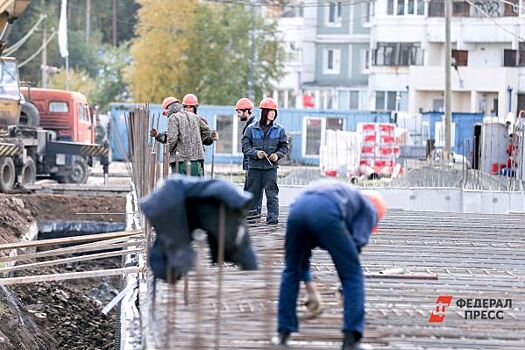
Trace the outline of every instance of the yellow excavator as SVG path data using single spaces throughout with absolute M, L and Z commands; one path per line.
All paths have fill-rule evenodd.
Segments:
M 21 111 L 21 97 L 19 89 L 19 83 L 17 66 L 15 58 L 0 57 L 0 127 L 17 124 Z M 5 39 L 9 27 L 17 18 L 21 14 L 25 11 L 31 2 L 31 0 L 0 0 L 0 56 L 5 46 Z
M 7 23 L 12 21 L 17 18 L 20 14 L 24 12 L 31 2 L 31 0 L 0 0 L 0 28 L 4 28 Z

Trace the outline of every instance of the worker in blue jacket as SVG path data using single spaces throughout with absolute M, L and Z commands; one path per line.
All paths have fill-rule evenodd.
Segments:
M 275 121 L 277 117 L 277 103 L 271 98 L 264 98 L 259 105 L 261 112 L 260 120 L 248 126 L 245 131 L 242 140 L 242 150 L 246 158 L 248 158 L 248 173 L 246 186 L 247 190 L 253 194 L 253 198 L 250 206 L 250 215 L 257 215 L 259 203 L 264 189 L 266 194 L 267 204 L 267 224 L 278 224 L 279 209 L 277 175 L 278 161 L 284 157 L 288 152 L 288 141 L 286 133 L 283 127 Z
M 287 345 L 291 333 L 299 331 L 296 310 L 296 304 L 300 281 L 310 274 L 310 260 L 312 248 L 319 247 L 328 251 L 334 263 L 343 288 L 344 303 L 343 350 L 355 350 L 362 349 L 360 343 L 364 329 L 365 304 L 363 272 L 359 260 L 359 252 L 368 242 L 371 233 L 377 230 L 377 225 L 387 210 L 382 195 L 375 191 L 358 191 L 346 183 L 333 180 L 321 180 L 309 186 L 296 200 L 291 206 L 288 218 L 285 242 L 285 267 L 282 273 L 279 297 L 278 318 L 278 337 L 273 341 L 281 345 Z

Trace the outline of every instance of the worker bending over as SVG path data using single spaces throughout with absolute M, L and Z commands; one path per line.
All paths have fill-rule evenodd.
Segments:
M 348 184 L 333 180 L 321 180 L 309 186 L 291 206 L 287 223 L 285 243 L 285 267 L 282 274 L 279 297 L 278 316 L 278 337 L 274 341 L 281 345 L 287 345 L 291 332 L 298 332 L 298 322 L 296 312 L 296 306 L 300 280 L 310 273 L 310 260 L 312 248 L 319 247 L 328 251 L 334 263 L 343 288 L 344 301 L 343 350 L 355 350 L 362 349 L 360 342 L 364 332 L 365 316 L 364 278 L 359 259 L 359 252 L 368 242 L 370 234 L 377 229 L 377 225 L 387 210 L 382 195 L 375 191 L 358 191 Z

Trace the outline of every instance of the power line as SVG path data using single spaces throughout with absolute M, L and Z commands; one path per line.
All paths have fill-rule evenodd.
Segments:
M 18 68 L 20 68 L 22 67 L 33 60 L 34 58 L 38 56 L 43 49 L 48 45 L 58 32 L 54 31 L 48 40 L 32 55 L 24 61 L 22 63 L 18 64 Z
M 46 17 L 46 15 L 40 15 L 40 17 L 37 22 L 28 32 L 28 33 L 17 42 L 6 49 L 5 53 L 6 55 L 10 55 L 15 52 L 26 43 L 35 31 L 40 24 Z

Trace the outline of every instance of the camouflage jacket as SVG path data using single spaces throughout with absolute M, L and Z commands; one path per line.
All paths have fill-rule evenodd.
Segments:
M 167 132 L 157 135 L 156 140 L 162 143 L 167 143 L 170 154 L 169 161 L 171 163 L 178 161 L 189 161 L 204 160 L 205 156 L 203 146 L 203 141 L 210 137 L 212 130 L 200 117 L 192 113 L 184 111 L 179 104 L 173 104 L 170 108 L 168 112 L 169 117 L 168 122 Z

